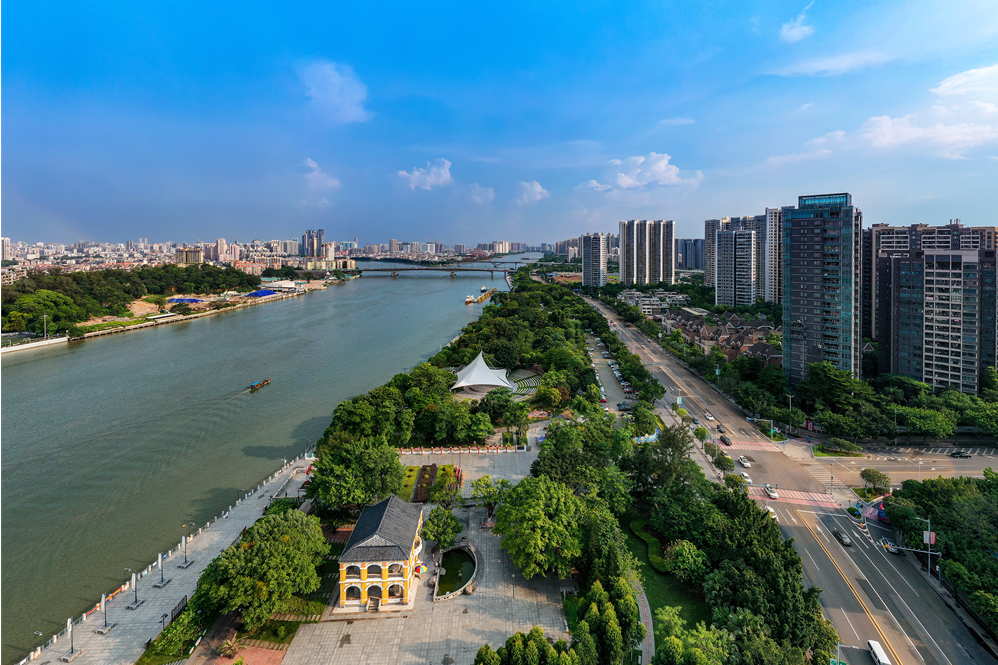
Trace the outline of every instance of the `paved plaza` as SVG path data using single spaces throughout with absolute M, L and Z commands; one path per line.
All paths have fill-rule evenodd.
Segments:
M 434 604 L 426 577 L 418 587 L 414 608 L 408 612 L 361 618 L 338 616 L 334 619 L 301 626 L 282 665 L 315 665 L 329 663 L 423 665 L 471 665 L 479 647 L 486 643 L 498 648 L 516 631 L 526 632 L 538 624 L 552 640 L 568 639 L 560 595 L 562 587 L 571 587 L 572 583 L 551 578 L 524 580 L 505 552 L 499 548 L 500 539 L 480 526 L 486 512 L 480 508 L 461 508 L 454 511 L 465 527 L 461 535 L 470 538 L 477 546 L 480 567 L 474 593 Z M 536 457 L 536 447 L 530 452 L 487 454 L 458 453 L 403 455 L 404 464 L 456 464 L 465 472 L 464 494 L 470 496 L 470 482 L 486 474 L 516 482 L 529 474 L 530 465 Z M 426 551 L 425 562 L 432 567 L 432 561 Z

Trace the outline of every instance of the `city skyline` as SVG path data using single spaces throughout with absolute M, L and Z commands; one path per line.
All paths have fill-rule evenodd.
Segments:
M 377 239 L 425 236 L 451 243 L 505 237 L 533 245 L 586 232 L 609 232 L 624 219 L 674 219 L 677 237 L 696 237 L 703 220 L 788 205 L 805 192 L 848 191 L 861 201 L 868 223 L 941 224 L 956 217 L 973 226 L 995 224 L 998 169 L 998 15 L 988 5 L 925 3 L 914 6 L 802 3 L 700 9 L 695 15 L 680 7 L 507 8 L 501 13 L 472 6 L 456 16 L 400 6 L 389 12 L 363 7 L 321 8 L 295 13 L 249 7 L 239 16 L 204 7 L 202 21 L 151 7 L 140 18 L 127 8 L 9 6 L 3 64 L 6 127 L 3 180 L 3 236 L 48 242 L 145 237 L 297 238 L 305 228 L 325 228 L 329 237 L 354 237 L 356 228 Z

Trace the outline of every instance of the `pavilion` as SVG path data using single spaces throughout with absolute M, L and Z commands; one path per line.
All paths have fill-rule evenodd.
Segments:
M 505 370 L 497 370 L 489 368 L 483 357 L 481 350 L 474 360 L 457 373 L 457 380 L 451 388 L 453 390 L 460 388 L 482 387 L 495 388 L 506 388 L 512 391 L 517 389 L 516 384 L 506 378 Z

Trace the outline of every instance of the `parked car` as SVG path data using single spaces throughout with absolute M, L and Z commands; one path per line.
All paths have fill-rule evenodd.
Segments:
M 769 484 L 767 482 L 764 487 L 764 490 L 768 497 L 775 500 L 779 498 L 777 490 Z
M 748 459 L 744 456 L 740 456 L 738 459 L 739 463 L 745 468 L 749 468 L 752 466 L 751 465 Z
M 965 451 L 959 451 L 950 453 L 950 457 L 957 458 L 971 458 L 972 456 L 971 454 Z
M 884 549 L 890 553 L 895 554 L 899 554 L 900 550 L 895 543 L 891 540 L 885 537 L 882 537 L 879 542 Z
M 844 546 L 852 546 L 852 541 L 850 537 L 842 531 L 838 529 L 834 529 L 833 534 L 840 542 Z
M 725 433 L 727 431 L 726 430 L 723 425 L 719 424 L 718 424 L 716 428 L 717 432 L 721 433 Z
M 607 402 L 607 398 L 605 394 L 603 394 L 602 396 L 601 394 L 600 402 L 603 403 Z
M 709 421 L 714 421 L 714 416 L 709 412 L 705 411 L 704 414 L 705 418 Z
M 634 392 L 632 388 L 629 386 L 625 386 L 622 390 L 626 393 L 632 393 Z
M 752 482 L 751 478 L 747 472 L 741 472 L 741 476 L 744 482 L 747 483 L 751 484 Z
M 719 437 L 720 442 L 725 445 L 729 446 L 733 445 L 732 444 L 731 440 L 725 435 L 723 435 Z

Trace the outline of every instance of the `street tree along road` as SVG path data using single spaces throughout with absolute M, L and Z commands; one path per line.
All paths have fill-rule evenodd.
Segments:
M 801 555 L 805 582 L 822 588 L 822 608 L 843 639 L 842 659 L 851 665 L 867 665 L 866 640 L 877 640 L 889 651 L 893 665 L 956 665 L 963 662 L 994 662 L 906 558 L 888 554 L 874 542 L 892 532 L 870 523 L 868 532 L 861 532 L 844 511 L 794 503 L 785 490 L 824 493 L 828 490 L 803 465 L 780 452 L 753 450 L 745 453 L 751 459 L 753 482 L 779 485 L 781 500 L 766 502 L 775 509 L 784 535 L 795 538 L 795 546 Z M 600 302 L 587 298 L 611 323 L 619 337 L 668 390 L 664 402 L 682 401 L 682 408 L 703 421 L 705 410 L 713 414 L 734 442 L 734 447 L 767 442 L 742 412 L 705 381 L 688 370 L 652 340 L 634 328 L 625 327 L 619 316 Z M 828 459 L 835 476 L 860 487 L 863 483 L 858 474 L 862 468 L 880 466 L 889 470 L 893 479 L 898 480 L 903 467 L 908 478 L 915 478 L 919 467 L 912 460 L 859 460 L 852 458 Z M 951 460 L 934 455 L 931 469 L 956 474 L 987 466 L 983 460 Z M 844 549 L 830 534 L 837 527 L 849 534 L 855 545 Z M 709 477 L 718 478 L 704 455 L 693 455 Z M 665 405 L 656 411 L 665 418 L 672 418 Z

